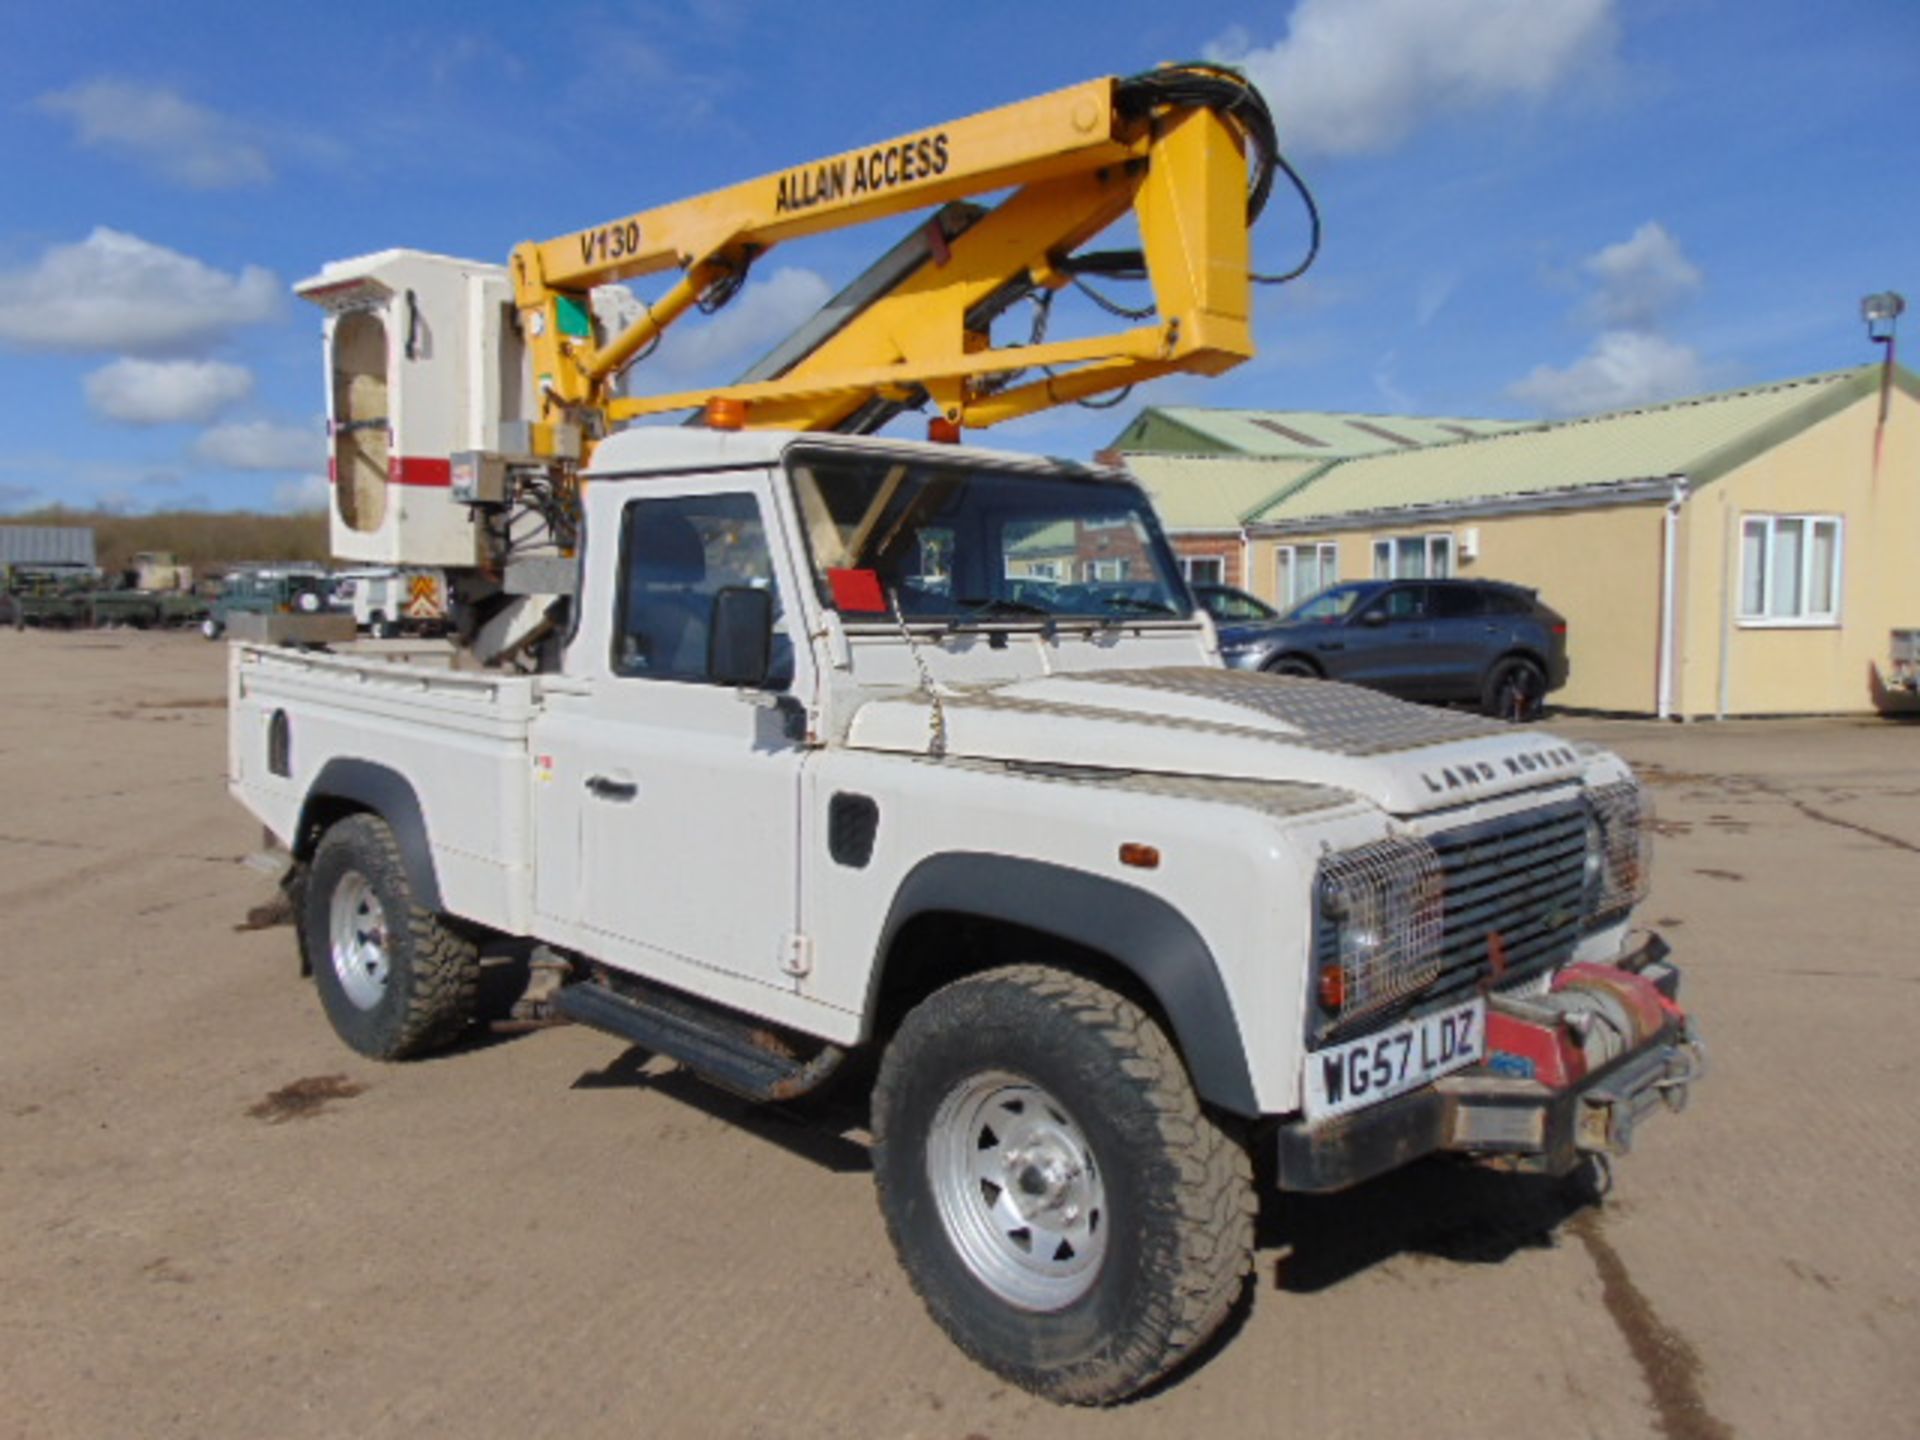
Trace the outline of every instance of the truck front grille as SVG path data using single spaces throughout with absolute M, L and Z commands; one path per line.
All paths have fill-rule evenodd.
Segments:
M 1585 811 L 1577 800 L 1439 834 L 1429 837 L 1440 857 L 1445 891 L 1440 975 L 1426 993 L 1428 997 L 1451 999 L 1500 969 L 1494 983 L 1520 979 L 1568 961 L 1581 933 L 1586 850 Z
M 1315 1028 L 1322 1038 L 1347 1038 L 1466 996 L 1490 976 L 1495 986 L 1518 982 L 1569 961 L 1582 932 L 1587 840 L 1586 809 L 1578 800 L 1569 801 L 1426 837 L 1438 859 L 1442 889 L 1442 920 L 1437 960 L 1424 983 L 1389 1006 L 1345 1019 L 1322 1012 Z M 1340 951 L 1336 923 L 1323 912 L 1318 923 L 1315 958 L 1321 967 L 1334 964 Z

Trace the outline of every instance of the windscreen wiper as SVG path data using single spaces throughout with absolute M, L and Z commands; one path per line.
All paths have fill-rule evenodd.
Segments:
M 1102 603 L 1113 609 L 1124 609 L 1137 613 L 1154 614 L 1176 617 L 1180 614 L 1176 607 L 1167 602 L 1147 599 L 1139 597 L 1117 595 L 1102 597 Z
M 998 617 L 1038 617 L 1052 623 L 1055 618 L 1054 613 L 1045 607 L 1030 602 L 1003 597 L 957 598 L 953 603 L 962 611 L 950 619 L 948 628 L 950 632 L 970 623 Z

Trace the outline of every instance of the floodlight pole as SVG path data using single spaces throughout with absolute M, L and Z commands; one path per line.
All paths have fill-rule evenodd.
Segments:
M 1865 296 L 1861 302 L 1861 315 L 1866 324 L 1869 341 L 1884 346 L 1878 414 L 1876 423 L 1873 468 L 1873 477 L 1876 483 L 1879 472 L 1884 429 L 1888 418 L 1896 349 L 1897 318 L 1904 312 L 1906 301 L 1898 292 L 1888 291 Z

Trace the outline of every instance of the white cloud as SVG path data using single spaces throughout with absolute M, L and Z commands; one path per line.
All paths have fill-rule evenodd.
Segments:
M 1375 390 L 1394 412 L 1405 414 L 1419 413 L 1423 406 L 1400 385 L 1398 378 L 1399 355 L 1397 349 L 1390 349 L 1376 359 L 1371 371 L 1371 379 Z
M 1599 335 L 1586 356 L 1564 368 L 1538 366 L 1510 389 L 1515 398 L 1535 404 L 1545 413 L 1566 416 L 1629 408 L 1684 396 L 1706 388 L 1701 360 L 1692 348 L 1651 332 L 1616 330 Z
M 251 392 L 253 376 L 244 366 L 216 361 L 180 360 L 153 361 L 123 357 L 86 376 L 84 386 L 90 408 L 107 419 L 133 425 L 204 423 Z
M 1593 282 L 1594 292 L 1579 306 L 1578 318 L 1600 330 L 1584 356 L 1564 368 L 1541 365 L 1510 387 L 1511 395 L 1554 415 L 1574 415 L 1639 406 L 1680 397 L 1706 388 L 1703 363 L 1695 350 L 1662 334 L 1664 322 L 1703 286 L 1704 274 L 1687 258 L 1677 240 L 1657 221 L 1643 223 L 1628 239 L 1604 247 L 1581 262 L 1580 269 Z
M 1617 34 L 1613 0 L 1300 0 L 1291 13 L 1286 36 L 1269 47 L 1254 47 L 1245 29 L 1235 28 L 1208 47 L 1209 56 L 1242 66 L 1266 94 L 1288 153 L 1347 154 L 1390 149 L 1434 116 L 1480 108 L 1513 98 L 1539 100 L 1555 92 L 1581 69 L 1611 60 Z
M 713 318 L 691 315 L 669 329 L 658 354 L 629 371 L 637 393 L 670 389 L 682 384 L 725 382 L 792 332 L 831 298 L 831 286 L 817 271 L 798 267 L 782 267 L 763 280 L 750 280 L 744 290 Z M 640 303 L 623 287 L 605 287 L 594 292 L 595 311 L 603 323 L 618 329 L 640 316 Z
M 1427 328 L 1451 300 L 1459 285 L 1459 274 L 1452 272 L 1424 275 L 1418 283 L 1414 300 L 1414 317 L 1416 326 L 1423 329 Z
M 136 162 L 169 181 L 197 189 L 216 189 L 264 183 L 274 175 L 266 154 L 238 123 L 167 89 L 107 79 L 97 79 L 67 90 L 43 95 L 36 103 L 40 110 L 72 120 L 79 145 L 105 150 Z
M 324 511 L 330 507 L 330 487 L 325 475 L 314 474 L 280 482 L 272 490 L 272 504 L 275 510 L 285 512 L 301 512 Z
M 82 242 L 51 247 L 30 268 L 0 273 L 0 342 L 35 350 L 145 354 L 188 353 L 204 349 L 236 328 L 275 319 L 282 306 L 281 284 L 273 273 L 255 265 L 231 275 L 181 253 L 110 228 L 98 227 Z
M 1606 247 L 1584 261 L 1582 269 L 1598 282 L 1599 289 L 1587 306 L 1587 314 L 1602 327 L 1641 331 L 1654 329 L 1702 287 L 1702 272 L 1686 257 L 1677 241 L 1656 220 L 1643 223 L 1629 239 Z
M 193 454 L 199 460 L 231 470 L 282 472 L 309 470 L 325 462 L 326 438 L 318 426 L 285 426 L 266 421 L 242 421 L 215 426 L 205 431 L 193 445 Z

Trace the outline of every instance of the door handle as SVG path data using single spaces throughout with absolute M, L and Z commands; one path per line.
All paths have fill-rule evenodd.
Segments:
M 1316 643 L 1316 648 L 1324 652 L 1339 651 L 1345 649 L 1345 642 L 1335 641 L 1321 641 Z
M 585 783 L 586 789 L 597 798 L 610 801 L 624 802 L 636 798 L 638 791 L 637 783 L 630 780 L 619 780 L 603 775 L 595 775 L 588 778 Z

